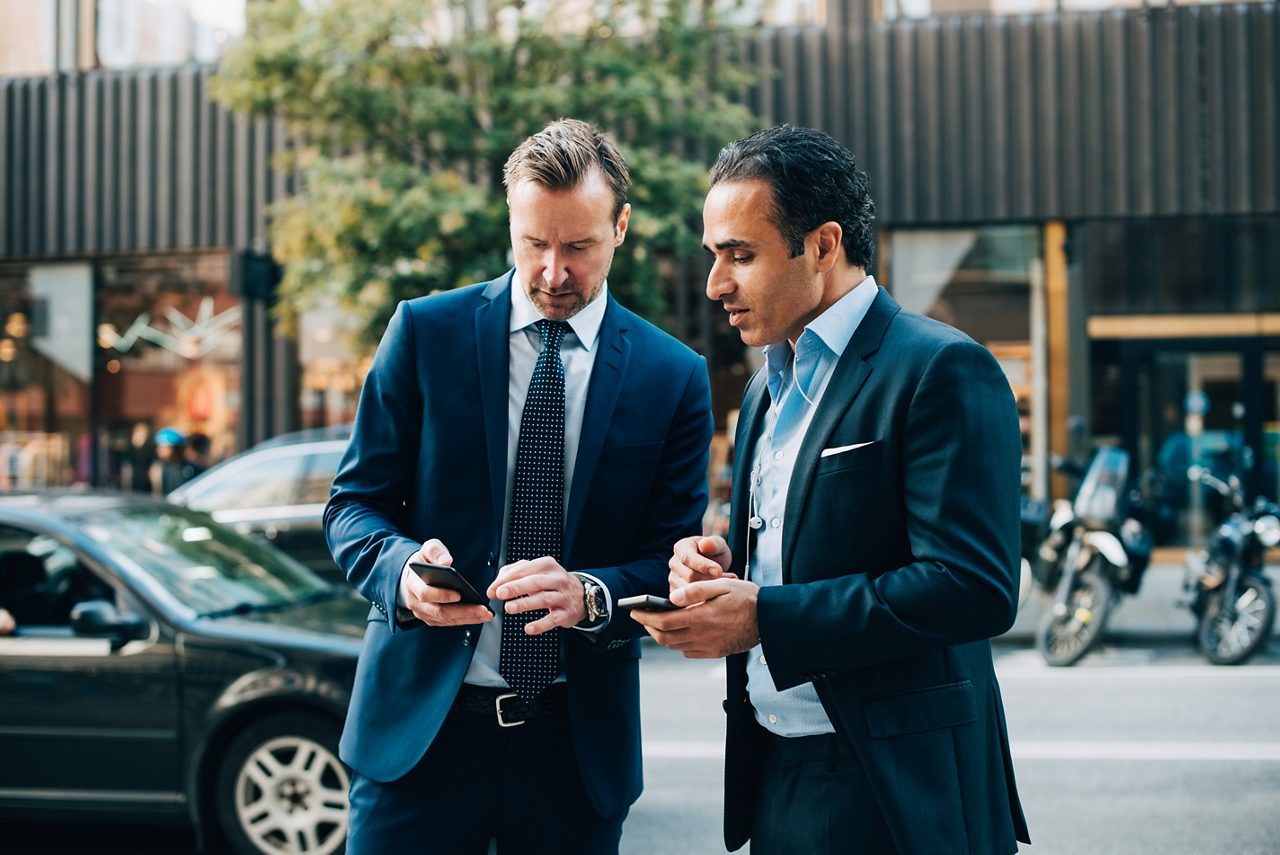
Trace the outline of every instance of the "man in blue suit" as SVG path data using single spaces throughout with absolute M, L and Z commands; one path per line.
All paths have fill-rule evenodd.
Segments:
M 718 156 L 704 208 L 704 245 L 714 258 L 706 293 L 721 303 L 745 344 L 764 347 L 766 363 L 747 387 L 736 431 L 730 539 L 691 537 L 677 543 L 671 562 L 672 601 L 687 606 L 678 612 L 636 614 L 660 642 L 693 657 L 728 657 L 725 841 L 731 851 L 751 840 L 753 855 L 863 853 L 1008 855 L 1028 836 L 1014 782 L 1003 711 L 988 639 L 1012 625 L 1017 593 L 1020 451 L 1017 412 L 1008 382 L 990 352 L 953 328 L 902 310 L 866 273 L 875 243 L 868 181 L 846 149 L 821 132 L 782 125 L 729 145 Z
M 325 531 L 336 561 L 359 592 L 373 603 L 340 753 L 353 772 L 348 852 L 486 853 L 492 839 L 504 853 L 616 853 L 624 817 L 642 789 L 638 691 L 639 626 L 611 613 L 618 597 L 667 591 L 667 560 L 675 540 L 700 532 L 711 431 L 708 382 L 703 359 L 624 308 L 607 293 L 606 276 L 630 219 L 627 167 L 613 143 L 587 123 L 562 119 L 525 141 L 511 156 L 504 172 L 516 269 L 492 281 L 400 304 L 387 329 L 363 388 L 354 429 L 325 513 Z M 425 583 L 410 565 L 416 562 L 453 566 L 490 604 L 464 604 L 455 590 Z

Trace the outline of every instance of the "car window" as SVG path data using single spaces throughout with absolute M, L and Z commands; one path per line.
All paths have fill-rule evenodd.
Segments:
M 292 505 L 296 503 L 295 496 L 298 483 L 302 480 L 306 462 L 305 455 L 291 453 L 282 455 L 266 452 L 244 458 L 244 464 L 225 470 L 217 481 L 209 484 L 207 488 L 191 494 L 188 501 L 190 506 L 200 510 L 224 510 Z
M 343 454 L 341 450 L 306 455 L 309 462 L 306 474 L 299 489 L 296 500 L 296 504 L 321 504 L 327 502 L 334 477 Z
M 101 580 L 81 562 L 73 550 L 56 539 L 40 533 L 12 526 L 0 526 L 0 606 L 11 614 L 19 628 L 34 626 L 69 626 L 71 609 L 77 604 L 89 600 L 105 600 L 115 603 L 115 590 Z
M 184 508 L 147 506 L 125 506 L 88 513 L 78 520 L 85 531 L 119 562 L 146 574 L 176 599 L 196 612 L 208 614 L 236 608 L 281 605 L 300 601 L 331 591 L 331 586 L 302 565 L 282 553 L 219 524 L 205 514 Z

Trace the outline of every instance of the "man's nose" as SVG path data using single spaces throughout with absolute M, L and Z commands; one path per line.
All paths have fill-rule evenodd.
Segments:
M 564 256 L 557 252 L 549 251 L 543 271 L 543 279 L 547 286 L 554 288 L 563 284 L 568 278 L 568 272 Z
M 722 270 L 720 261 L 716 261 L 708 275 L 706 286 L 706 296 L 712 300 L 719 300 L 734 290 L 732 277 L 725 274 Z

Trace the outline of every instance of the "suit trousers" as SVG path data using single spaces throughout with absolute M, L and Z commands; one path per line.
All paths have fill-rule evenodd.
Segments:
M 617 855 L 624 815 L 605 818 L 595 814 L 581 780 L 571 736 L 568 711 L 533 719 L 514 727 L 500 727 L 494 714 L 483 715 L 455 704 L 422 760 L 405 777 L 385 784 L 353 771 L 350 795 L 351 808 L 347 855 L 381 855 L 394 851 L 446 855 L 485 855 L 496 838 L 498 855 Z
M 768 734 L 764 740 L 751 834 L 751 855 L 894 855 L 898 852 L 861 763 L 846 742 L 835 734 L 788 738 Z

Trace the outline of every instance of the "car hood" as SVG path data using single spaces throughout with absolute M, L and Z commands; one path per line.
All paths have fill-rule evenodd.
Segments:
M 353 654 L 357 654 L 367 626 L 368 602 L 351 594 L 343 593 L 334 598 L 277 610 L 200 619 L 201 629 L 211 635 L 232 636 L 265 644 L 331 650 L 336 647 Z

